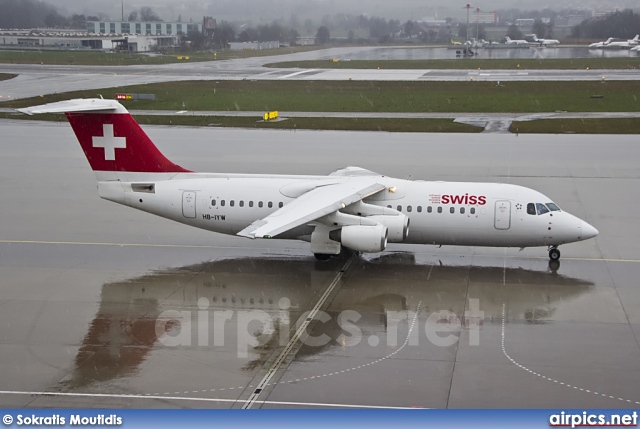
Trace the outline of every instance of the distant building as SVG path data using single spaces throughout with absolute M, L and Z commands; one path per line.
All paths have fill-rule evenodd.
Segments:
M 120 34 L 143 35 L 177 35 L 186 34 L 190 32 L 203 32 L 203 23 L 162 22 L 140 22 L 118 21 L 87 21 L 87 32 L 94 34 Z
M 529 27 L 533 26 L 533 25 L 535 21 L 534 19 L 516 19 L 514 25 L 515 23 L 515 26 Z
M 256 50 L 275 49 L 280 47 L 279 41 L 269 41 L 267 42 L 230 42 L 229 44 L 230 50 Z
M 583 22 L 584 20 L 589 19 L 589 16 L 583 15 L 570 15 L 566 16 L 557 16 L 554 23 L 556 27 L 573 27 Z
M 313 36 L 308 36 L 306 37 L 300 37 L 296 40 L 296 44 L 302 46 L 312 46 L 316 44 L 316 38 Z
M 594 17 L 592 18 L 605 18 L 614 14 L 619 11 L 616 9 L 614 10 L 598 11 L 594 11 L 592 16 Z
M 427 27 L 437 27 L 444 26 L 448 25 L 446 20 L 439 19 L 436 17 L 432 17 L 428 16 L 422 18 L 417 21 L 420 24 L 422 24 Z
M 497 16 L 495 12 L 477 12 L 471 11 L 469 15 L 469 22 L 474 24 L 478 23 L 480 24 L 495 25 L 499 22 Z
M 89 49 L 112 50 L 122 50 L 132 52 L 145 52 L 152 51 L 159 47 L 168 47 L 177 45 L 179 36 L 159 35 L 91 35 L 75 33 L 51 32 L 24 30 L 16 31 L 0 31 L 0 46 L 8 48 L 26 48 L 31 47 L 57 49 Z

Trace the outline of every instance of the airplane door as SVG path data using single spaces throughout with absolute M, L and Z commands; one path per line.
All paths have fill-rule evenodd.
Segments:
M 196 218 L 196 193 L 191 191 L 184 191 L 182 199 L 182 206 L 183 216 L 187 218 Z
M 506 230 L 510 228 L 511 210 L 511 205 L 510 201 L 506 201 L 496 201 L 495 206 L 495 218 L 494 225 L 496 229 L 501 230 Z

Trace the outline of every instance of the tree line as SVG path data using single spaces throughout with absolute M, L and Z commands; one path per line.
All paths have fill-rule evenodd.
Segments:
M 630 10 L 623 10 L 607 16 L 603 18 L 594 18 L 584 21 L 572 29 L 572 36 L 578 38 L 599 38 L 603 39 L 611 37 L 626 39 L 631 38 L 640 33 L 640 15 Z
M 335 43 L 391 43 L 397 40 L 415 39 L 425 43 L 447 43 L 451 37 L 466 37 L 467 29 L 465 23 L 458 23 L 448 16 L 443 25 L 428 27 L 417 21 L 409 20 L 403 23 L 398 20 L 339 13 L 322 17 L 319 25 L 308 19 L 302 23 L 295 15 L 291 16 L 287 25 L 283 19 L 267 24 L 238 27 L 230 22 L 222 21 L 208 38 L 204 34 L 191 33 L 183 37 L 194 49 L 223 48 L 233 41 L 248 42 L 278 41 L 285 43 L 294 44 L 302 32 L 306 35 L 315 37 L 320 44 Z M 77 14 L 62 16 L 54 6 L 41 0 L 0 0 L 0 28 L 36 28 L 40 27 L 84 29 L 87 21 L 109 20 L 109 17 L 99 14 L 92 16 Z M 630 10 L 624 10 L 605 17 L 588 19 L 572 29 L 572 36 L 579 38 L 629 38 L 640 32 L 640 15 Z M 495 12 L 500 23 L 511 23 L 506 34 L 513 39 L 523 39 L 521 29 L 513 24 L 517 18 L 530 18 L 535 19 L 532 32 L 543 38 L 553 37 L 553 23 L 560 14 L 568 15 L 584 13 L 579 10 L 565 10 L 558 12 L 548 9 L 537 11 L 524 11 L 517 9 L 503 9 Z M 163 21 L 149 6 L 129 12 L 127 21 Z M 475 37 L 477 32 L 480 40 L 487 36 L 483 25 L 470 24 L 469 37 Z
M 41 0 L 0 0 L 0 28 L 11 29 L 15 28 L 20 29 L 38 28 L 41 27 L 65 29 L 87 29 L 86 21 L 93 21 L 108 20 L 109 18 L 101 14 L 86 16 L 83 14 L 73 14 L 70 16 L 61 15 L 55 7 Z M 141 7 L 140 9 L 131 11 L 127 18 L 128 21 L 154 21 L 158 22 L 163 21 L 151 7 Z

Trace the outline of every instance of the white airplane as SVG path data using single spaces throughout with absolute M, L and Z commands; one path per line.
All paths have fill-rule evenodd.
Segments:
M 506 36 L 505 38 L 506 42 L 504 43 L 509 44 L 514 44 L 518 45 L 523 44 L 527 44 L 529 43 L 525 40 L 513 40 Z
M 621 48 L 619 49 L 631 48 L 637 45 L 640 41 L 640 35 L 636 35 L 633 39 L 629 39 L 625 41 L 613 41 L 602 47 L 607 48 Z
M 538 39 L 536 34 L 531 34 L 527 36 L 533 37 L 532 38 L 534 43 L 538 43 L 541 46 L 546 46 L 551 45 L 560 44 L 559 40 L 555 39 Z
M 319 260 L 340 253 L 342 247 L 361 252 L 382 252 L 389 242 L 444 245 L 515 247 L 547 246 L 551 260 L 560 259 L 559 245 L 589 239 L 599 234 L 593 226 L 562 210 L 546 196 L 532 189 L 510 184 L 413 181 L 389 177 L 356 167 L 348 167 L 324 176 L 204 173 L 192 172 L 173 163 L 161 153 L 124 107 L 115 100 L 93 99 L 75 99 L 17 110 L 25 114 L 65 113 L 98 180 L 98 194 L 102 198 L 185 224 L 211 231 L 257 239 L 293 239 L 309 241 L 311 250 Z
M 591 49 L 598 49 L 603 48 L 611 43 L 616 39 L 614 38 L 609 38 L 605 41 L 601 42 L 597 42 L 593 43 L 588 46 Z

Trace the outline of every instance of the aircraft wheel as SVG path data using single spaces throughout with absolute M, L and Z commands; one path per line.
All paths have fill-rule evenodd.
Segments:
M 332 255 L 328 254 L 315 253 L 314 255 L 316 259 L 321 261 L 325 261 L 330 259 Z
M 559 249 L 555 248 L 553 248 L 549 250 L 549 258 L 553 261 L 557 261 L 559 260 L 561 255 Z

